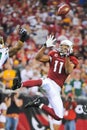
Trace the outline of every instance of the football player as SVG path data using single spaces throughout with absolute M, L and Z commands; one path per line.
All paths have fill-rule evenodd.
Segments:
M 5 46 L 4 40 L 2 36 L 0 36 L 0 67 L 1 69 L 4 63 L 5 63 L 7 59 L 15 54 L 22 48 L 23 44 L 23 42 L 27 40 L 29 37 L 28 33 L 27 33 L 26 29 L 20 28 L 19 29 L 20 40 L 19 40 L 17 45 L 14 47 L 13 46 L 10 50 L 9 48 Z
M 63 103 L 61 97 L 61 89 L 67 77 L 73 70 L 77 66 L 78 62 L 78 61 L 76 57 L 72 55 L 73 51 L 73 43 L 71 41 L 67 40 L 65 40 L 61 41 L 61 42 L 58 49 L 54 50 L 54 49 L 50 51 L 48 55 L 45 55 L 44 53 L 47 48 L 53 47 L 55 46 L 54 43 L 56 42 L 56 38 L 55 40 L 54 36 L 49 36 L 47 39 L 46 43 L 44 45 L 38 52 L 36 56 L 36 59 L 41 62 L 49 62 L 50 66 L 48 72 L 47 78 L 43 79 L 33 80 L 29 80 L 21 83 L 17 80 L 19 79 L 14 79 L 14 83 L 13 90 L 14 90 L 21 87 L 31 87 L 36 86 L 41 87 L 45 90 L 47 98 L 48 98 L 50 105 L 51 103 L 52 108 L 51 108 L 44 104 L 43 103 L 40 98 L 35 98 L 33 102 L 28 102 L 28 104 L 26 104 L 25 108 L 30 107 L 38 107 L 46 112 L 50 115 L 55 119 L 57 120 L 61 120 L 63 117 Z

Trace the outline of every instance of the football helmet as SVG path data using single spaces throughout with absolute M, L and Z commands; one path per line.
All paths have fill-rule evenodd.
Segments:
M 0 36 L 0 48 L 3 48 L 4 46 L 4 41 L 2 36 Z
M 73 54 L 73 43 L 69 40 L 65 39 L 67 40 L 62 40 L 60 43 L 58 51 L 60 52 L 60 55 L 66 55 L 64 56 L 68 55 L 67 56 L 71 54 L 72 52 Z

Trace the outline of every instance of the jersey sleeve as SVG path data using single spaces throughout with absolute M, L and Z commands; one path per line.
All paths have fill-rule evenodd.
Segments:
M 52 57 L 53 57 L 54 53 L 55 55 L 55 50 L 54 52 L 53 50 L 49 52 L 48 55 Z
M 78 64 L 79 63 L 77 58 L 75 56 L 71 56 L 70 59 L 72 61 L 75 66 L 75 68 Z

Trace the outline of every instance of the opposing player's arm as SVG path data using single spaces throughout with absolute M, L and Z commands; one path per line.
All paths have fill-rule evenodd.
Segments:
M 49 56 L 44 54 L 44 53 L 46 49 L 46 47 L 44 45 L 38 52 L 35 57 L 36 60 L 43 62 L 47 62 L 51 59 L 50 58 Z
M 29 34 L 28 34 L 26 29 L 22 28 L 19 29 L 20 40 L 19 40 L 17 45 L 9 50 L 9 55 L 10 57 L 17 53 L 23 46 L 23 44 L 28 38 L 29 40 Z
M 71 59 L 68 57 L 66 57 L 65 66 L 65 68 L 66 74 L 70 74 L 73 70 L 75 66 L 73 62 L 69 60 Z
M 10 49 L 9 50 L 9 56 L 11 57 L 17 53 L 23 46 L 23 42 L 19 40 L 17 45 L 14 47 Z

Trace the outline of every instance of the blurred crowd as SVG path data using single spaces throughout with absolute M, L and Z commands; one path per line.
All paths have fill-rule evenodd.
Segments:
M 0 89 L 11 89 L 13 84 L 13 80 L 15 77 L 19 77 L 20 81 L 25 81 L 29 79 L 35 79 L 40 78 L 47 75 L 49 65 L 48 63 L 44 64 L 39 62 L 34 59 L 35 55 L 41 46 L 45 43 L 47 36 L 47 35 L 52 34 L 56 37 L 57 40 L 56 47 L 57 48 L 61 40 L 67 39 L 67 38 L 71 40 L 74 44 L 74 55 L 78 56 L 79 61 L 79 65 L 78 66 L 72 73 L 68 78 L 65 83 L 63 89 L 62 96 L 65 97 L 70 93 L 72 93 L 74 98 L 76 98 L 83 97 L 83 98 L 87 97 L 87 6 L 83 4 L 81 6 L 78 1 L 69 3 L 71 9 L 67 15 L 65 16 L 58 16 L 57 12 L 58 8 L 58 4 L 60 4 L 59 0 L 0 0 L 0 36 L 4 37 L 5 44 L 10 48 L 16 45 L 18 41 L 19 37 L 17 34 L 16 27 L 18 25 L 20 25 L 25 28 L 28 32 L 30 36 L 29 40 L 25 42 L 23 47 L 16 55 L 11 58 L 4 64 L 3 68 L 0 68 Z M 40 94 L 39 91 L 44 91 L 42 90 L 38 90 L 37 86 L 36 85 L 33 89 L 29 88 L 28 90 L 24 88 L 20 91 L 31 95 L 36 94 Z M 47 49 L 46 54 L 49 50 Z M 69 2 L 69 0 L 66 1 Z
M 3 67 L 4 68 L 0 68 L 1 72 L 0 75 L 0 79 L 1 83 L 3 83 L 5 88 L 12 88 L 13 83 L 12 82 L 13 78 L 17 76 L 18 76 L 21 81 L 24 81 L 29 79 L 36 78 L 35 79 L 39 77 L 46 76 L 48 69 L 49 65 L 47 64 L 38 63 L 34 58 L 37 51 L 45 42 L 47 37 L 47 35 L 52 34 L 56 37 L 57 40 L 56 47 L 57 48 L 61 40 L 69 38 L 74 44 L 74 54 L 78 57 L 79 61 L 79 65 L 78 66 L 70 76 L 67 80 L 64 86 L 65 89 L 64 96 L 69 92 L 73 92 L 75 96 L 82 96 L 80 95 L 86 96 L 87 94 L 87 11 L 86 4 L 82 5 L 77 2 L 70 2 L 69 4 L 71 8 L 70 12 L 65 16 L 59 16 L 57 15 L 58 5 L 60 2 L 56 0 L 52 1 L 53 0 L 36 0 L 38 1 L 30 0 L 5 0 L 1 0 L 0 9 L 0 35 L 4 37 L 5 43 L 9 48 L 16 45 L 18 41 L 18 37 L 16 29 L 16 26 L 19 25 L 26 28 L 30 35 L 30 39 L 25 42 L 23 47 L 16 55 L 9 59 Z M 48 53 L 49 49 L 45 52 Z M 79 92 L 76 91 L 79 90 Z

